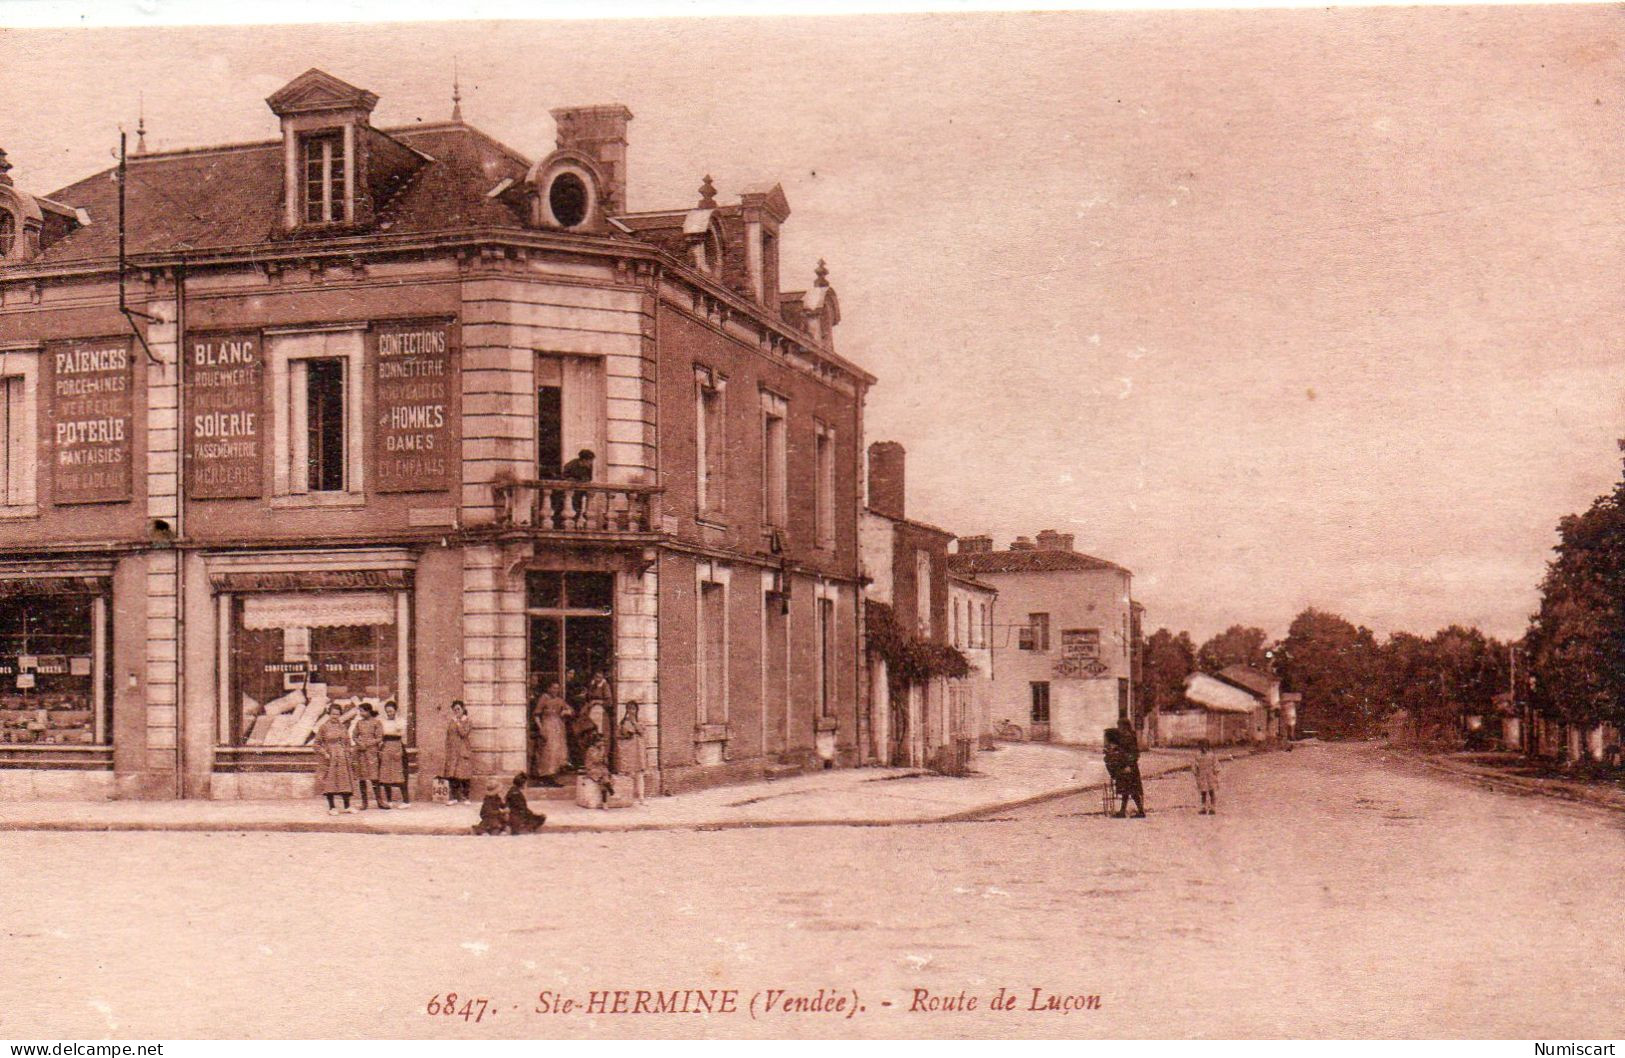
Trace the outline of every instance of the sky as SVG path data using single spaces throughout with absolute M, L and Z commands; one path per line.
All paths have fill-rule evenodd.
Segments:
M 1316 605 L 1384 633 L 1469 623 L 1503 637 L 1523 631 L 1562 515 L 1582 509 L 1619 479 L 1625 405 L 1621 317 L 1625 252 L 1625 10 L 1613 5 L 1264 11 L 1087 12 L 0 32 L 0 138 L 20 187 L 43 193 L 101 169 L 143 106 L 152 150 L 275 137 L 265 97 L 312 65 L 379 94 L 379 126 L 448 118 L 455 62 L 466 119 L 534 159 L 553 147 L 550 107 L 618 101 L 630 107 L 629 196 L 633 210 L 692 206 L 705 173 L 728 200 L 758 181 L 781 181 L 793 211 L 781 243 L 785 287 L 807 286 L 822 256 L 844 312 L 836 348 L 880 378 L 867 403 L 868 440 L 900 440 L 909 450 L 909 516 L 999 544 L 1048 528 L 1075 534 L 1079 549 L 1129 566 L 1149 623 L 1207 636 L 1235 622 L 1282 634 L 1298 610 Z

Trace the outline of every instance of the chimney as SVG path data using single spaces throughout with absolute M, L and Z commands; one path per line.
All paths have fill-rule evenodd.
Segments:
M 621 103 L 589 106 L 560 108 L 550 111 L 557 125 L 556 147 L 579 151 L 595 161 L 604 179 L 604 213 L 624 213 L 628 209 L 626 197 L 627 125 L 634 115 Z
M 1035 550 L 1034 543 L 1030 538 L 1023 536 L 1018 536 L 1011 544 L 1009 550 L 1013 552 L 1016 551 L 1030 551 Z
M 992 549 L 992 537 L 984 534 L 959 538 L 958 544 L 958 554 L 973 554 L 990 553 Z
M 899 521 L 905 519 L 905 449 L 899 442 L 878 441 L 869 445 L 868 508 L 875 513 Z
M 1074 534 L 1061 534 L 1051 529 L 1046 529 L 1039 532 L 1036 539 L 1036 546 L 1038 550 L 1070 551 L 1074 550 Z

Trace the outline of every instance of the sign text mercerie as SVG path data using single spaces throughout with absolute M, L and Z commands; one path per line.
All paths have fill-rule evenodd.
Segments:
M 451 325 L 445 321 L 381 324 L 374 330 L 376 387 L 374 447 L 379 492 L 439 491 L 454 487 L 458 481 L 457 427 L 454 418 L 459 383 L 452 348 Z
M 263 346 L 258 333 L 195 336 L 187 342 L 187 495 L 196 498 L 253 498 L 261 495 L 263 478 Z
M 94 341 L 77 341 L 50 345 L 47 358 L 50 374 L 46 390 L 50 402 L 49 411 L 53 497 L 56 504 L 119 502 L 131 499 L 133 451 L 133 362 L 129 337 Z

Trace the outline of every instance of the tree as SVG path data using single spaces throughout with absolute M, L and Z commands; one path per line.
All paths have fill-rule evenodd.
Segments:
M 1196 668 L 1196 649 L 1189 634 L 1183 631 L 1175 635 L 1165 628 L 1160 628 L 1145 641 L 1141 689 L 1144 711 L 1149 713 L 1174 709 L 1183 698 L 1185 680 Z
M 1205 673 L 1214 674 L 1231 665 L 1243 665 L 1265 673 L 1273 672 L 1272 661 L 1265 646 L 1269 637 L 1263 629 L 1236 624 L 1201 644 L 1196 656 L 1197 666 Z
M 1291 624 L 1288 634 L 1275 651 L 1275 661 L 1285 689 L 1303 694 L 1299 726 L 1333 737 L 1366 737 L 1374 731 L 1384 701 L 1378 644 L 1369 628 L 1355 626 L 1339 616 L 1312 608 L 1301 612 Z
M 1589 727 L 1601 722 L 1625 724 L 1625 554 L 1625 481 L 1619 482 L 1612 493 L 1598 498 L 1584 514 L 1566 516 L 1559 522 L 1559 542 L 1541 585 L 1540 607 L 1527 633 L 1525 658 L 1533 681 L 1532 700 L 1537 709 L 1566 723 Z

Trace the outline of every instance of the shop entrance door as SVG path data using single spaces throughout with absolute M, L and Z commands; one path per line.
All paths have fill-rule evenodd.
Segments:
M 534 715 L 535 701 L 555 682 L 573 712 L 586 706 L 588 687 L 595 675 L 603 674 L 613 689 L 615 676 L 614 622 L 613 617 L 614 574 L 605 572 L 568 572 L 536 571 L 527 574 L 528 663 L 529 709 L 527 728 L 527 760 L 536 761 L 540 754 L 539 734 Z M 608 742 L 611 767 L 615 762 L 614 716 L 605 716 L 600 727 Z M 567 721 L 571 767 L 580 768 L 582 751 L 573 732 L 573 721 Z

